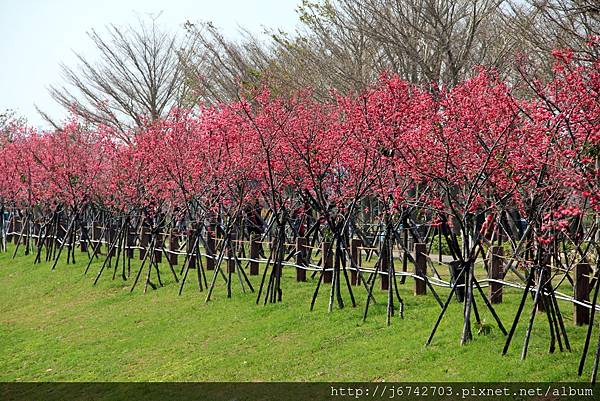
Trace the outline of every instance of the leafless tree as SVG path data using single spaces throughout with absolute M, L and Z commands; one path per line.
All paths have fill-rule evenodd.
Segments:
M 513 48 L 514 42 L 502 35 L 502 25 L 498 24 L 502 0 L 363 0 L 359 2 L 348 0 L 324 1 L 316 3 L 304 1 L 301 10 L 313 18 L 305 18 L 306 24 L 314 36 L 327 38 L 326 42 L 331 42 L 331 37 L 341 47 L 351 49 L 358 42 L 368 47 L 368 64 L 396 72 L 412 82 L 454 85 L 476 65 L 487 65 L 501 68 L 506 59 L 504 55 Z M 364 56 L 364 51 L 355 54 Z
M 520 73 L 513 68 L 518 54 L 526 54 L 548 70 L 552 64 L 552 49 L 568 47 L 574 49 L 579 60 L 597 60 L 599 47 L 590 47 L 587 42 L 594 37 L 598 38 L 598 3 L 594 0 L 314 0 L 303 0 L 298 9 L 303 28 L 294 34 L 278 32 L 272 35 L 276 44 L 271 53 L 275 58 L 270 64 L 270 74 L 284 86 L 292 88 L 312 86 L 326 93 L 329 88 L 336 88 L 344 92 L 359 89 L 371 83 L 381 71 L 393 72 L 414 83 L 453 85 L 473 72 L 477 65 L 494 68 L 507 79 L 519 80 Z
M 271 34 L 276 45 L 277 69 L 275 73 L 281 85 L 296 89 L 308 86 L 315 88 L 317 96 L 327 96 L 330 87 L 343 92 L 349 92 L 362 90 L 375 79 L 380 72 L 388 67 L 385 63 L 385 56 L 379 43 L 364 28 L 358 19 L 348 18 L 330 2 L 314 3 L 303 1 L 298 9 L 299 17 L 303 27 L 294 34 L 279 32 Z M 365 10 L 356 10 L 362 14 Z
M 317 97 L 328 97 L 332 88 L 346 93 L 360 90 L 373 82 L 382 71 L 397 73 L 411 82 L 453 85 L 470 73 L 475 65 L 487 65 L 503 71 L 511 61 L 520 40 L 507 34 L 505 20 L 506 14 L 502 9 L 505 0 L 359 0 L 303 0 L 297 9 L 303 26 L 294 32 L 270 31 L 271 42 L 261 42 L 247 33 L 238 43 L 227 39 L 211 24 L 186 25 L 195 40 L 194 56 L 187 68 L 189 79 L 197 84 L 198 95 L 211 101 L 235 98 L 236 91 L 245 84 L 267 83 L 277 93 L 292 93 L 299 88 L 312 87 Z
M 504 8 L 504 20 L 506 25 L 510 27 L 512 36 L 520 38 L 519 50 L 527 54 L 532 62 L 538 64 L 538 68 L 549 70 L 553 61 L 550 55 L 553 49 L 561 48 L 568 48 L 573 49 L 577 62 L 588 62 L 597 60 L 600 55 L 600 50 L 598 46 L 590 46 L 589 41 L 600 38 L 600 3 L 596 0 L 510 0 Z
M 112 25 L 108 26 L 106 36 L 94 30 L 88 33 L 89 37 L 98 53 L 97 59 L 88 58 L 80 53 L 76 53 L 79 64 L 75 68 L 62 64 L 62 71 L 66 82 L 66 86 L 50 86 L 50 94 L 56 102 L 88 123 L 106 125 L 113 128 L 120 139 L 129 142 L 136 128 L 143 126 L 147 121 L 157 119 L 186 98 L 187 88 L 180 59 L 185 58 L 187 45 L 176 35 L 160 29 L 155 18 L 148 22 L 140 20 L 138 25 L 123 27 Z M 46 119 L 56 126 L 53 120 L 47 115 L 38 109 Z
M 17 112 L 11 109 L 7 109 L 0 112 L 0 148 L 4 144 L 13 140 L 14 136 L 25 129 L 27 125 L 27 120 L 23 117 L 18 115 Z
M 414 83 L 452 86 L 472 73 L 477 65 L 493 67 L 506 77 L 517 80 L 520 76 L 512 67 L 517 53 L 527 54 L 546 69 L 551 65 L 551 49 L 558 47 L 570 47 L 575 49 L 580 59 L 597 59 L 598 48 L 585 45 L 590 37 L 598 36 L 598 6 L 595 0 L 303 0 L 297 9 L 302 26 L 294 32 L 270 31 L 268 39 L 263 40 L 244 30 L 237 41 L 227 38 L 211 23 L 185 23 L 185 37 L 163 32 L 155 23 L 123 28 L 110 25 L 106 38 L 93 30 L 89 35 L 101 57 L 96 63 L 78 54 L 80 64 L 76 69 L 62 66 L 68 87 L 51 87 L 52 97 L 88 122 L 113 126 L 124 140 L 128 140 L 131 128 L 142 126 L 146 118 L 155 119 L 167 112 L 174 105 L 194 105 L 199 102 L 214 103 L 239 99 L 240 91 L 267 84 L 275 94 L 293 93 L 301 88 L 312 87 L 316 98 L 328 98 L 331 88 L 346 93 L 360 90 L 372 83 L 384 71 L 395 73 Z
M 241 39 L 236 41 L 225 37 L 211 22 L 194 23 L 187 21 L 184 26 L 191 45 L 184 62 L 186 79 L 191 88 L 189 96 L 191 102 L 215 103 L 237 99 L 240 90 L 253 88 L 265 80 L 269 66 L 273 60 L 269 43 L 260 40 L 249 32 L 244 30 L 240 31 Z

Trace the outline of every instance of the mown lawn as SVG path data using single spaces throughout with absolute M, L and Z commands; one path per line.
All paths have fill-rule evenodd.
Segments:
M 441 308 L 431 296 L 412 296 L 412 279 L 402 286 L 401 294 L 405 301 L 405 318 L 395 318 L 389 328 L 385 321 L 385 293 L 380 290 L 375 294 L 379 304 L 371 307 L 367 322 L 361 322 L 366 296 L 364 288 L 355 289 L 359 305 L 327 313 L 328 287 L 321 291 L 314 312 L 308 307 L 317 280 L 295 283 L 295 272 L 289 268 L 284 274 L 282 303 L 264 306 L 255 304 L 256 294 L 242 293 L 237 279 L 233 283 L 233 298 L 227 299 L 223 281 L 219 279 L 212 301 L 205 303 L 206 292 L 198 293 L 193 273 L 182 296 L 177 295 L 178 288 L 165 265 L 162 270 L 165 287 L 142 294 L 143 285 L 130 294 L 131 283 L 112 279 L 112 272 L 106 272 L 97 286 L 91 286 L 100 264 L 94 263 L 88 275 L 82 274 L 88 258 L 81 253 L 75 266 L 62 263 L 52 272 L 48 263 L 33 265 L 33 256 L 18 256 L 13 260 L 11 247 L 8 254 L 0 254 L 0 381 L 379 381 L 589 381 L 591 356 L 584 377 L 579 378 L 576 372 L 586 328 L 575 327 L 572 322 L 572 305 L 561 302 L 573 351 L 548 354 L 548 328 L 545 316 L 539 315 L 536 321 L 527 360 L 519 360 L 525 329 L 525 319 L 520 324 L 509 354 L 501 357 L 505 336 L 495 327 L 489 335 L 475 335 L 475 340 L 467 346 L 459 346 L 462 317 L 462 307 L 454 301 L 431 346 L 423 346 Z M 507 289 L 504 303 L 497 308 L 508 329 L 516 310 L 519 293 Z M 480 301 L 479 308 L 487 324 L 494 321 Z M 258 287 L 260 277 L 252 277 L 254 287 Z M 134 273 L 140 262 L 136 260 L 132 267 Z

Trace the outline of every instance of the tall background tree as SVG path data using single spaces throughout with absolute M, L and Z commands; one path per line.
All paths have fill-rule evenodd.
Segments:
M 519 38 L 519 51 L 528 53 L 530 59 L 534 61 L 547 72 L 551 70 L 554 60 L 549 56 L 553 49 L 572 49 L 577 62 L 588 62 L 596 60 L 600 54 L 598 46 L 590 46 L 591 43 L 600 41 L 600 4 L 595 0 L 527 0 L 523 1 L 509 0 L 504 8 L 504 21 L 514 37 Z
M 26 128 L 27 124 L 27 120 L 23 117 L 19 115 L 15 110 L 9 109 L 0 112 L 0 147 L 8 143 L 13 141 L 15 135 L 22 131 Z
M 128 27 L 109 26 L 105 35 L 92 30 L 90 37 L 98 53 L 95 57 L 78 54 L 79 66 L 63 66 L 66 86 L 51 86 L 52 97 L 60 104 L 93 125 L 103 124 L 111 127 L 122 140 L 129 142 L 132 130 L 163 116 L 173 107 L 236 101 L 262 86 L 267 86 L 273 95 L 289 95 L 310 86 L 313 96 L 320 101 L 331 101 L 337 93 L 357 93 L 376 82 L 383 72 L 396 74 L 411 83 L 429 85 L 433 91 L 442 86 L 451 87 L 473 75 L 479 65 L 493 69 L 511 82 L 523 81 L 523 72 L 543 79 L 552 76 L 552 48 L 573 48 L 576 63 L 589 63 L 598 58 L 598 46 L 589 46 L 600 39 L 599 6 L 592 0 L 300 0 L 297 10 L 300 23 L 294 31 L 266 30 L 266 37 L 242 29 L 235 40 L 225 35 L 211 22 L 185 23 L 182 32 L 173 33 L 159 28 L 156 17 Z
M 162 29 L 158 24 L 157 17 L 149 20 L 139 20 L 138 24 L 124 27 L 113 25 L 108 26 L 105 35 L 93 30 L 88 34 L 97 54 L 89 57 L 76 52 L 79 65 L 74 67 L 62 64 L 62 71 L 66 84 L 61 86 L 50 86 L 50 93 L 53 99 L 66 109 L 89 123 L 108 126 L 114 129 L 115 135 L 128 143 L 131 139 L 131 129 L 139 128 L 145 125 L 148 119 L 153 121 L 167 114 L 172 107 L 181 105 L 182 99 L 186 98 L 187 87 L 183 78 L 183 69 L 179 57 L 185 57 L 185 50 L 188 46 L 183 38 L 176 34 Z M 57 125 L 51 117 L 40 111 L 45 118 L 55 126 Z
M 245 31 L 237 41 L 224 37 L 213 24 L 186 24 L 187 32 L 194 40 L 193 56 L 188 59 L 187 74 L 200 97 L 210 102 L 235 98 L 239 88 L 266 83 L 276 93 L 290 93 L 308 86 L 314 88 L 314 96 L 328 99 L 332 88 L 344 93 L 360 91 L 376 81 L 382 71 L 394 73 L 413 83 L 453 86 L 462 79 L 470 77 L 476 66 L 492 67 L 504 76 L 514 80 L 520 79 L 520 71 L 514 68 L 516 56 L 526 53 L 537 72 L 550 77 L 553 62 L 550 50 L 558 48 L 573 48 L 580 63 L 597 59 L 598 47 L 589 46 L 590 41 L 597 41 L 599 37 L 599 8 L 593 0 L 412 0 L 302 0 L 297 9 L 301 25 L 294 31 L 267 31 L 269 38 L 262 41 Z

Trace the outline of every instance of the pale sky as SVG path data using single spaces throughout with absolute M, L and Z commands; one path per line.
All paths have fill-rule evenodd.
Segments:
M 76 65 L 73 51 L 93 56 L 86 32 L 94 28 L 102 33 L 106 25 L 113 23 L 119 25 L 135 23 L 139 17 L 144 17 L 148 14 L 156 15 L 162 11 L 159 22 L 163 27 L 177 31 L 187 19 L 193 22 L 211 21 L 229 37 L 237 38 L 239 25 L 256 34 L 263 33 L 263 28 L 280 28 L 291 32 L 298 23 L 296 11 L 299 0 L 92 0 L 0 0 L 0 111 L 9 108 L 14 109 L 34 126 L 47 127 L 34 108 L 34 103 L 54 117 L 64 116 L 61 110 L 51 99 L 47 90 L 48 85 L 62 83 L 59 64 Z

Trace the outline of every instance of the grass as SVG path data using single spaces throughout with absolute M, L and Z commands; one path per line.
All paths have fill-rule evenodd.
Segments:
M 560 302 L 573 352 L 548 353 L 548 326 L 543 314 L 536 319 L 527 360 L 520 360 L 526 317 L 520 324 L 508 355 L 500 356 L 505 338 L 496 327 L 487 335 L 478 335 L 466 346 L 459 346 L 462 317 L 462 306 L 453 302 L 431 346 L 423 346 L 440 310 L 432 296 L 412 296 L 412 279 L 400 288 L 405 302 L 405 319 L 395 318 L 389 328 L 385 321 L 385 292 L 377 291 L 378 304 L 371 307 L 367 321 L 362 323 L 362 315 L 366 297 L 364 288 L 356 288 L 358 307 L 327 312 L 328 286 L 322 289 L 313 312 L 308 311 L 316 281 L 296 283 L 294 270 L 287 269 L 283 275 L 283 303 L 264 306 L 255 304 L 256 294 L 242 293 L 238 280 L 233 283 L 234 296 L 228 300 L 221 278 L 210 303 L 205 303 L 206 292 L 199 293 L 193 273 L 181 297 L 177 295 L 177 286 L 165 266 L 162 270 L 165 287 L 143 293 L 140 285 L 130 294 L 130 282 L 112 279 L 112 272 L 106 272 L 95 287 L 91 285 L 100 264 L 94 263 L 88 275 L 83 274 L 87 258 L 79 253 L 77 265 L 60 263 L 55 271 L 50 271 L 50 263 L 33 264 L 33 256 L 18 255 L 14 260 L 11 252 L 0 254 L 0 381 L 388 381 L 587 381 L 591 367 L 591 356 L 584 377 L 579 378 L 576 372 L 586 328 L 572 325 L 572 305 Z M 521 293 L 506 288 L 503 302 L 497 309 L 506 327 L 510 327 Z M 478 306 L 486 323 L 494 323 L 491 315 L 479 301 Z M 257 288 L 259 277 L 250 277 Z M 136 258 L 132 272 L 140 265 Z M 349 298 L 344 287 L 345 300 L 349 305 Z

